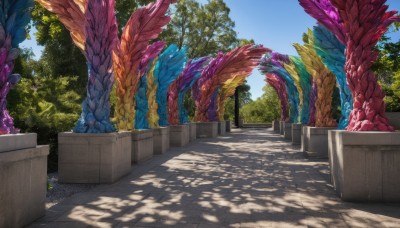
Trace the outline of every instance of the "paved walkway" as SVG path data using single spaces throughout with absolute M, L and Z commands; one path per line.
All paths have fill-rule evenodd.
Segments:
M 133 167 L 131 174 L 113 185 L 99 185 L 88 192 L 76 194 L 48 210 L 45 217 L 34 223 L 32 227 L 167 227 L 171 226 L 180 227 L 400 227 L 400 205 L 364 204 L 344 203 L 335 194 L 329 182 L 329 173 L 327 161 L 310 161 L 304 158 L 298 147 L 294 147 L 279 136 L 266 129 L 239 130 L 218 139 L 199 140 L 183 148 L 172 149 L 165 155 L 157 156 L 148 162 Z

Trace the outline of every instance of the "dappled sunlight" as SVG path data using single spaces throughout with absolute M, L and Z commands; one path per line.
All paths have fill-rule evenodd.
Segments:
M 324 160 L 305 160 L 298 147 L 294 147 L 288 142 L 282 141 L 281 136 L 277 137 L 268 130 L 253 130 L 249 129 L 236 131 L 228 137 L 213 139 L 201 139 L 183 148 L 174 148 L 163 155 L 154 157 L 151 161 L 133 167 L 131 174 L 115 184 L 99 186 L 87 193 L 78 194 L 61 203 L 62 207 L 57 205 L 55 215 L 45 217 L 42 222 L 49 221 L 55 224 L 67 221 L 77 222 L 81 224 L 108 227 L 130 227 L 134 226 L 155 227 L 206 227 L 210 226 L 235 227 L 287 227 L 292 226 L 307 227 L 363 226 L 394 226 L 400 223 L 400 205 L 360 204 L 344 203 L 338 198 L 329 182 L 328 162 Z

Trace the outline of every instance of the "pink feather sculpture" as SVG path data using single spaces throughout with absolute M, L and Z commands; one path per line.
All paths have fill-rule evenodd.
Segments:
M 345 67 L 347 82 L 354 98 L 353 109 L 350 115 L 347 131 L 394 131 L 394 129 L 389 123 L 385 115 L 384 94 L 371 67 L 378 57 L 378 53 L 374 48 L 382 36 L 394 21 L 400 21 L 399 17 L 395 16 L 396 11 L 391 11 L 387 12 L 388 7 L 385 0 L 331 0 L 333 6 L 337 8 L 340 15 L 343 21 L 346 45 L 346 63 Z
M 273 87 L 277 94 L 279 98 L 281 106 L 281 121 L 285 121 L 285 122 L 289 120 L 288 105 L 288 96 L 286 88 L 285 81 L 280 77 L 272 73 L 267 73 L 266 75 L 266 79 L 267 83 Z
M 168 24 L 170 20 L 170 17 L 165 15 L 171 3 L 175 3 L 177 0 L 157 0 L 157 1 L 137 10 L 138 11 L 134 12 L 124 28 L 120 43 L 115 50 L 113 57 L 114 61 L 114 68 L 116 76 L 117 86 L 117 102 L 115 114 L 117 125 L 120 130 L 130 130 L 134 129 L 135 111 L 135 95 L 137 91 L 140 78 L 144 72 L 140 72 L 140 64 L 145 55 L 149 45 L 149 41 L 157 38 L 162 31 L 162 28 Z
M 220 52 L 210 63 L 209 66 L 204 69 L 197 84 L 199 88 L 198 92 L 195 92 L 196 101 L 196 115 L 195 120 L 198 122 L 205 122 L 209 121 L 207 116 L 210 105 L 212 96 L 218 87 L 222 85 L 223 83 L 236 75 L 248 75 L 258 65 L 263 54 L 270 50 L 261 46 L 246 45 L 235 49 L 225 54 Z

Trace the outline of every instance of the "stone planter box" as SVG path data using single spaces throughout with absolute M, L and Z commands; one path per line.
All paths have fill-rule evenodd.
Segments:
M 218 123 L 218 135 L 222 136 L 226 134 L 226 123 L 225 121 L 221 121 L 219 122 Z
M 195 123 L 189 123 L 189 131 L 190 133 L 189 142 L 195 141 L 197 137 L 196 138 L 197 130 L 197 124 Z
M 184 124 L 186 125 L 178 125 L 172 126 L 174 125 L 169 126 L 170 130 L 170 143 L 171 147 L 182 147 L 186 146 L 189 142 L 190 138 L 190 133 L 189 135 L 190 128 L 188 124 Z
M 158 128 L 152 129 L 153 131 L 153 153 L 157 155 L 164 154 L 170 147 L 170 132 L 169 127 L 160 127 Z
M 96 134 L 87 134 L 67 132 L 58 134 L 58 162 L 59 182 L 64 183 L 112 183 L 118 180 L 125 175 L 129 174 L 131 166 L 131 132 L 120 132 Z
M 285 122 L 284 121 L 280 121 L 279 124 L 279 131 L 280 135 L 284 135 L 284 130 Z
M 284 138 L 288 140 L 292 141 L 292 123 L 285 123 L 284 126 Z
M 153 134 L 153 130 L 151 129 L 145 129 L 141 130 L 138 130 L 132 131 L 131 138 L 132 141 L 131 158 L 132 163 L 137 164 L 141 163 L 152 158 L 154 153 L 153 154 L 154 149 Z
M 400 132 L 352 132 L 333 130 L 329 132 L 329 153 L 332 185 L 343 201 L 400 203 L 400 199 Z
M 308 151 L 308 138 L 306 137 L 307 133 L 307 126 L 302 126 L 301 139 L 301 150 L 305 155 L 305 151 Z
M 49 153 L 49 146 L 36 146 L 36 134 L 18 134 L 14 135 L 0 135 L 0 181 L 1 185 L 0 190 L 0 227 L 24 227 L 37 219 L 45 215 L 45 206 L 47 187 L 47 157 Z
M 328 158 L 328 131 L 330 130 L 334 130 L 337 128 L 327 127 L 316 127 L 304 126 L 303 129 L 302 140 L 302 144 L 303 152 L 306 157 L 317 158 Z
M 226 132 L 231 132 L 231 121 L 230 120 L 226 120 Z
M 280 122 L 277 120 L 276 120 L 272 122 L 272 128 L 274 132 L 279 133 L 280 131 Z
M 393 126 L 394 126 L 396 130 L 400 130 L 400 112 L 386 112 L 386 116 L 389 120 L 389 123 Z
M 198 122 L 196 132 L 197 130 L 197 138 L 216 138 L 218 135 L 218 122 Z
M 301 143 L 302 126 L 304 125 L 301 124 L 293 124 L 292 127 L 292 144 L 295 145 L 300 145 Z

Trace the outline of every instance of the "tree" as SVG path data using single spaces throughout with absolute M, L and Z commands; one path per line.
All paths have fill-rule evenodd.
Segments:
M 210 55 L 215 54 L 219 51 L 226 51 L 230 50 L 236 46 L 238 41 L 236 32 L 234 30 L 235 23 L 230 19 L 229 14 L 230 10 L 226 5 L 223 0 L 209 0 L 207 4 L 201 6 L 196 0 L 180 0 L 173 12 L 173 17 L 172 22 L 168 25 L 166 30 L 161 35 L 160 39 L 167 41 L 167 43 L 176 43 L 180 48 L 184 45 L 189 46 L 188 54 L 190 58 Z

